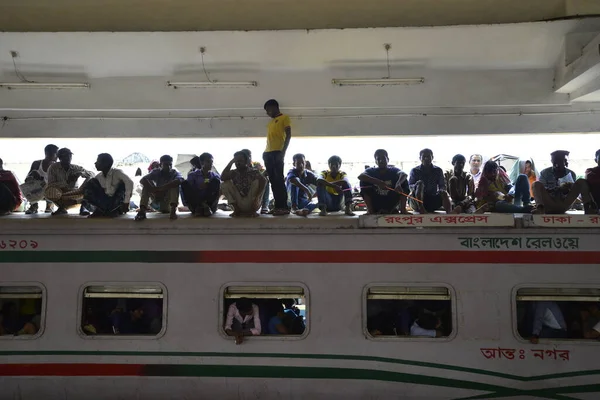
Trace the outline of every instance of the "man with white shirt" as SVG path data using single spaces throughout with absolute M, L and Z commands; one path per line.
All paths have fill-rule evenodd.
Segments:
M 129 210 L 129 205 L 134 185 L 132 179 L 127 176 L 121 169 L 112 168 L 113 160 L 111 154 L 103 153 L 98 155 L 95 165 L 96 169 L 100 172 L 96 177 L 87 182 L 83 189 L 84 191 L 84 199 L 97 208 L 90 217 L 114 217 Z
M 540 301 L 534 303 L 534 316 L 532 334 L 530 342 L 534 344 L 538 344 L 540 338 L 567 338 L 567 326 L 563 315 L 557 303 L 552 301 Z
M 236 344 L 241 344 L 246 336 L 261 335 L 261 324 L 258 306 L 246 298 L 240 298 L 229 307 L 224 328 L 225 332 L 230 336 L 235 336 Z
M 427 337 L 435 338 L 442 336 L 441 327 L 441 319 L 435 315 L 427 312 L 421 311 L 419 315 L 417 320 L 413 323 L 410 329 L 410 336 Z
M 479 154 L 471 154 L 469 162 L 470 169 L 469 171 L 473 179 L 474 185 L 476 189 L 482 174 L 482 166 L 483 156 Z

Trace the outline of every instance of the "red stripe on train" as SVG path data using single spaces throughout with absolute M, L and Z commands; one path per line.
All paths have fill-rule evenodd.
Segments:
M 367 263 L 371 264 L 376 263 L 404 264 L 408 263 L 495 264 L 600 264 L 600 252 L 588 251 L 493 251 L 433 250 L 429 251 L 415 250 L 345 250 L 336 251 L 326 250 L 321 251 L 317 250 L 291 251 L 287 250 L 260 251 L 262 250 L 238 251 L 229 252 L 223 251 L 203 251 L 198 254 L 197 263 Z
M 52 364 L 4 364 L 0 365 L 0 376 L 142 376 L 144 365 L 138 364 L 63 364 L 56 363 Z

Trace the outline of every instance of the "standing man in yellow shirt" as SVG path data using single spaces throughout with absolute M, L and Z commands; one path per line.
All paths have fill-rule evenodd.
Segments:
M 279 108 L 279 104 L 276 100 L 272 99 L 265 103 L 264 108 L 268 116 L 272 118 L 268 125 L 267 143 L 263 158 L 271 186 L 275 203 L 273 214 L 274 216 L 286 215 L 290 213 L 287 203 L 287 193 L 285 185 L 284 166 L 284 158 L 291 139 L 291 125 L 289 116 L 282 114 Z

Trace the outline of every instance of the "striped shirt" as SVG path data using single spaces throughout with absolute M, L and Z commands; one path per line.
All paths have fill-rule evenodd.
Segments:
M 72 190 L 76 188 L 77 180 L 81 177 L 86 179 L 86 181 L 94 177 L 95 174 L 78 165 L 70 164 L 68 169 L 66 171 L 61 163 L 54 163 L 48 169 L 48 185 L 50 185 L 66 189 Z

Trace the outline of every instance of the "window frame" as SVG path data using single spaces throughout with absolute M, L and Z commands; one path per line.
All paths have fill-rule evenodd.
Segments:
M 287 287 L 298 287 L 304 290 L 303 303 L 305 306 L 305 329 L 302 335 L 274 335 L 262 334 L 263 327 L 261 325 L 261 335 L 248 337 L 253 341 L 293 341 L 304 340 L 310 333 L 310 315 L 311 311 L 310 302 L 310 293 L 306 284 L 299 282 L 284 282 L 280 281 L 270 282 L 259 281 L 255 282 L 241 282 L 238 281 L 225 283 L 219 290 L 218 313 L 218 320 L 217 331 L 222 338 L 231 341 L 235 341 L 234 337 L 226 335 L 224 328 L 225 319 L 223 319 L 227 310 L 225 310 L 225 295 L 227 288 L 232 287 L 259 287 L 257 286 L 272 287 L 280 286 Z
M 78 293 L 78 300 L 76 326 L 77 335 L 81 338 L 87 340 L 156 340 L 160 339 L 166 334 L 167 328 L 167 310 L 168 294 L 166 286 L 163 283 L 154 281 L 149 282 L 133 281 L 121 282 L 107 281 L 95 281 L 91 282 L 86 282 L 80 286 Z M 115 286 L 119 287 L 134 286 L 154 286 L 162 288 L 162 326 L 160 331 L 155 335 L 88 335 L 82 330 L 83 307 L 83 303 L 85 299 L 85 289 L 95 286 Z
M 35 340 L 40 338 L 45 332 L 46 320 L 47 289 L 43 283 L 36 281 L 20 281 L 18 282 L 0 282 L 0 287 L 35 287 L 42 290 L 41 296 L 42 301 L 40 315 L 40 326 L 37 333 L 33 335 L 20 335 L 16 336 L 12 335 L 1 335 L 0 340 Z
M 600 284 L 568 284 L 538 283 L 528 283 L 515 285 L 511 291 L 511 314 L 512 332 L 514 337 L 519 343 L 532 345 L 528 339 L 521 337 L 518 331 L 517 310 L 517 297 L 519 289 L 542 289 L 546 288 L 557 289 L 595 289 L 600 290 Z M 593 339 L 575 338 L 571 339 L 543 338 L 539 338 L 539 344 L 560 344 L 564 345 L 568 344 L 587 345 L 597 346 L 600 345 L 600 339 Z
M 370 283 L 364 286 L 361 298 L 362 302 L 362 328 L 364 337 L 368 340 L 375 342 L 398 341 L 444 343 L 450 342 L 454 340 L 458 334 L 457 299 L 456 292 L 453 286 L 447 283 L 439 282 L 377 282 L 375 283 Z M 427 337 L 401 336 L 372 336 L 368 330 L 367 302 L 370 289 L 377 287 L 424 287 L 428 288 L 441 287 L 446 288 L 450 297 L 450 301 L 451 319 L 453 328 L 451 334 L 446 337 L 435 338 Z

